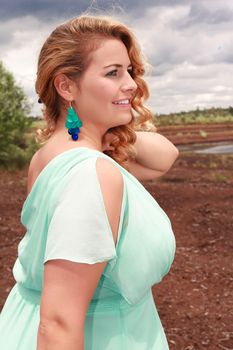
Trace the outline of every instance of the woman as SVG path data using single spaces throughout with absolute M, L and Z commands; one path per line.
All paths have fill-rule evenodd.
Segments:
M 0 348 L 6 350 L 88 350 L 115 350 L 124 349 L 143 350 L 147 349 L 162 350 L 169 348 L 153 299 L 151 287 L 160 281 L 169 270 L 175 255 L 175 240 L 169 218 L 155 200 L 138 180 L 154 179 L 166 173 L 178 156 L 177 148 L 164 137 L 156 133 L 151 122 L 152 114 L 142 103 L 148 96 L 147 86 L 142 78 L 144 67 L 140 50 L 132 33 L 126 26 L 105 17 L 82 16 L 73 19 L 55 29 L 43 45 L 39 57 L 36 90 L 43 105 L 47 127 L 38 133 L 40 141 L 48 140 L 32 158 L 28 173 L 28 194 L 22 209 L 21 220 L 27 231 L 18 248 L 18 257 L 12 270 L 16 282 L 7 299 L 0 317 Z

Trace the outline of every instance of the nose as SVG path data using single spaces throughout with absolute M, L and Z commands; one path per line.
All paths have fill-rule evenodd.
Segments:
M 128 71 L 127 70 L 122 86 L 122 91 L 128 91 L 135 92 L 137 88 L 137 84 L 136 83 Z

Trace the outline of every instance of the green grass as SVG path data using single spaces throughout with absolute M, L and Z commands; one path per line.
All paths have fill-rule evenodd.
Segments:
M 221 183 L 227 182 L 227 181 L 231 179 L 229 177 L 222 174 L 215 172 L 217 173 L 210 173 L 212 174 L 208 175 L 208 179 L 211 181 Z
M 33 129 L 42 128 L 46 125 L 46 122 L 43 120 L 34 120 L 32 124 L 32 127 Z
M 197 109 L 192 111 L 187 112 L 171 113 L 169 115 L 159 114 L 155 114 L 154 118 L 154 122 L 156 126 L 178 125 L 193 124 L 210 124 L 229 123 L 233 123 L 233 106 L 228 108 L 213 108 L 201 110 Z

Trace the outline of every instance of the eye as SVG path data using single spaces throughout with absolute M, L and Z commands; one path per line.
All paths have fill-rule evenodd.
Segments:
M 115 72 L 116 73 L 117 73 L 117 69 L 113 70 L 107 73 L 106 75 L 109 76 L 116 76 Z
M 107 73 L 106 76 L 117 76 L 118 70 L 116 69 L 114 70 L 113 70 Z M 130 75 L 133 76 L 134 73 L 132 68 L 131 68 L 127 70 Z

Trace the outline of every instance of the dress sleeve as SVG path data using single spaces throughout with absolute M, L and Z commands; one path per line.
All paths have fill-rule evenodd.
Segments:
M 92 264 L 116 258 L 116 248 L 107 214 L 101 189 L 96 169 L 97 157 L 85 160 L 72 175 L 59 198 L 49 225 L 44 259 L 44 263 L 49 260 L 58 259 L 64 259 L 76 262 Z

